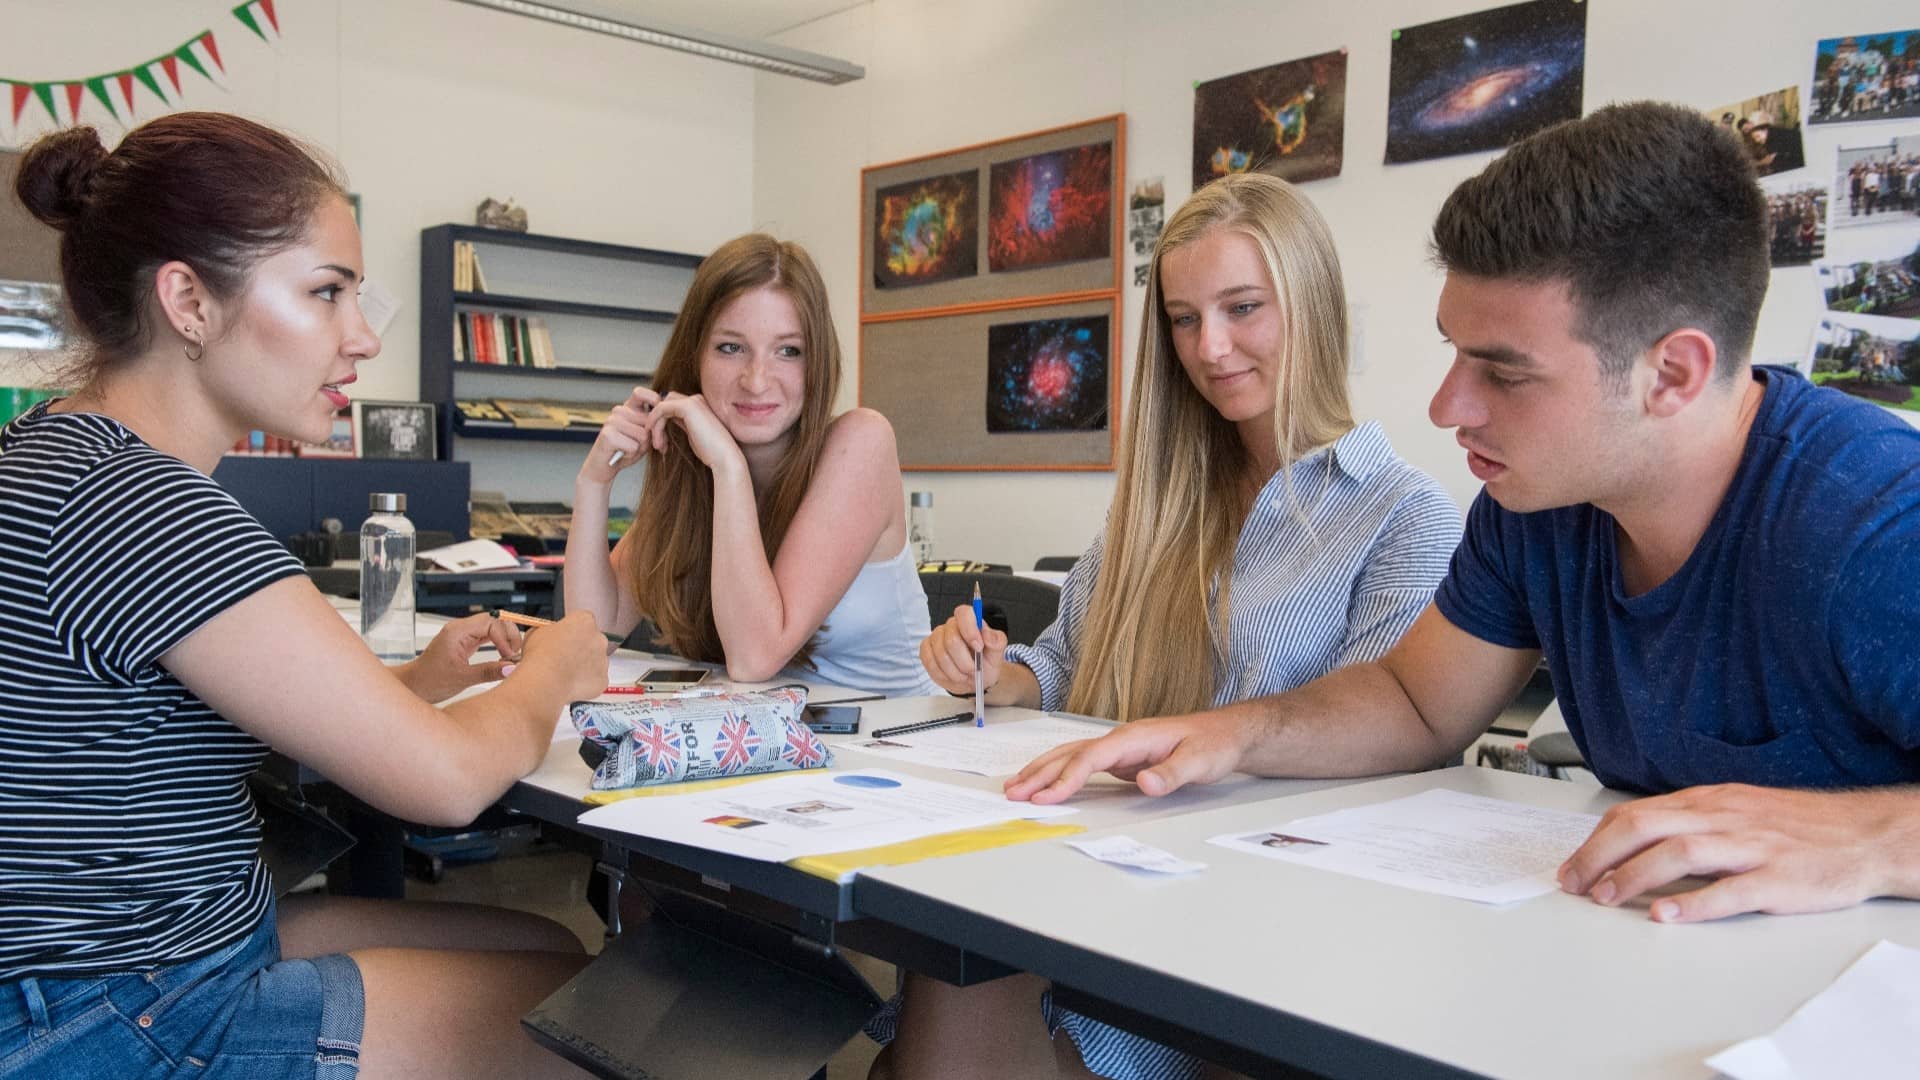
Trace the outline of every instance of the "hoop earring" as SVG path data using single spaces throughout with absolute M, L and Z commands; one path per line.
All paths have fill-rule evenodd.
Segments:
M 182 346 L 183 353 L 190 362 L 199 363 L 204 355 L 205 345 L 196 338 L 189 336 Z M 191 350 L 190 345 L 199 345 L 200 350 L 197 354 Z

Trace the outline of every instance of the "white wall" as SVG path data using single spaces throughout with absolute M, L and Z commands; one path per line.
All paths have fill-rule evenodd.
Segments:
M 1428 424 L 1425 408 L 1449 357 L 1432 327 L 1440 279 L 1425 260 L 1425 235 L 1441 202 L 1455 184 L 1485 167 L 1489 154 L 1383 166 L 1390 30 L 1498 5 L 1495 0 L 1376 0 L 1367 4 L 1263 0 L 1207 0 L 1177 5 L 1151 0 L 878 0 L 782 34 L 780 43 L 842 57 L 867 68 L 865 80 L 835 88 L 757 76 L 753 210 L 756 224 L 808 245 L 827 273 L 842 341 L 852 355 L 858 339 L 859 168 L 1122 111 L 1127 117 L 1127 179 L 1164 175 L 1169 211 L 1189 193 L 1193 82 L 1344 47 L 1349 49 L 1344 172 L 1339 178 L 1305 185 L 1339 239 L 1351 300 L 1361 308 L 1364 351 L 1352 383 L 1359 415 L 1382 422 L 1402 454 L 1440 479 L 1464 506 L 1478 490 L 1449 434 Z M 1909 28 L 1920 22 L 1911 0 L 1852 0 L 1815 4 L 1797 0 L 1600 0 L 1589 11 L 1585 97 L 1589 109 L 1609 101 L 1656 97 L 1710 108 L 1799 84 L 1804 108 L 1817 38 Z M 1112 474 L 918 474 L 906 477 L 906 487 L 934 491 L 938 554 L 1028 564 L 1038 555 L 1080 552 L 1102 520 L 1112 489 Z M 1760 327 L 1757 360 L 1798 360 L 1821 307 L 1811 269 L 1777 270 Z M 1790 177 L 1830 178 L 1836 147 L 1920 127 L 1911 121 L 1805 127 L 1808 168 Z M 1126 289 L 1125 350 L 1129 371 L 1138 333 L 1140 289 Z M 1845 257 L 1861 229 L 1829 234 L 1828 257 Z M 844 404 L 851 405 L 857 380 L 850 369 Z
M 483 196 L 512 197 L 528 209 L 534 231 L 700 253 L 750 225 L 755 81 L 746 69 L 443 0 L 281 0 L 275 5 L 285 36 L 275 47 L 261 42 L 228 13 L 236 0 L 0 0 L 0 76 L 41 80 L 94 75 L 147 59 L 206 27 L 214 29 L 229 74 L 226 92 L 183 69 L 184 107 L 236 112 L 289 129 L 335 154 L 362 200 L 366 270 L 403 302 L 380 357 L 362 367 L 356 397 L 413 400 L 418 392 L 419 230 L 437 223 L 469 220 Z M 475 460 L 475 486 L 504 488 L 521 497 L 567 498 L 583 446 L 462 442 Z M 16 130 L 0 109 L 0 145 L 21 146 L 52 126 L 36 100 Z M 81 114 L 113 142 L 122 128 L 89 96 Z M 161 111 L 141 89 L 144 120 Z

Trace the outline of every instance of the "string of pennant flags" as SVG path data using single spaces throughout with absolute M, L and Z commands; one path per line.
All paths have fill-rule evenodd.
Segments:
M 224 89 L 226 71 L 213 28 L 198 32 L 174 48 L 130 67 L 87 77 L 46 80 L 22 80 L 0 77 L 11 124 L 17 128 L 30 104 L 37 101 L 55 125 L 73 124 L 90 95 L 117 121 L 131 118 L 138 112 L 141 87 L 169 109 L 183 97 L 182 68 Z M 231 9 L 231 14 L 254 35 L 270 44 L 280 39 L 280 27 L 273 0 L 249 0 Z

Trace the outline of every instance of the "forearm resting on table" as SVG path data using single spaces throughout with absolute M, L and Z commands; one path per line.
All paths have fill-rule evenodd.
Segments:
M 442 780 L 452 787 L 445 799 L 453 803 L 452 821 L 434 823 L 459 825 L 471 820 L 516 781 L 539 766 L 551 744 L 553 730 L 568 700 L 560 681 L 523 668 L 515 676 L 484 693 L 449 704 L 443 711 L 460 732 L 444 759 L 448 767 Z
M 766 554 L 750 478 L 743 468 L 714 470 L 715 496 L 711 583 L 714 620 L 730 678 L 743 681 L 767 680 L 788 664 L 818 628 L 818 623 L 796 618 L 795 606 L 787 601 Z
M 564 596 L 566 611 L 590 610 L 603 628 L 618 632 L 619 584 L 606 542 L 609 490 L 607 486 L 582 481 L 575 484 L 575 504 L 565 551 Z
M 1290 692 L 1230 705 L 1209 715 L 1244 728 L 1248 739 L 1240 770 L 1257 775 L 1299 777 L 1358 777 L 1431 768 L 1459 753 L 1473 735 L 1446 734 L 1428 725 L 1401 682 L 1383 661 L 1347 666 Z

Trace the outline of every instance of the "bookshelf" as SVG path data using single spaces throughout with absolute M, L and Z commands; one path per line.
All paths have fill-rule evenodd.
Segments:
M 452 460 L 462 440 L 591 444 L 598 427 L 527 428 L 508 423 L 463 418 L 456 401 L 542 401 L 610 408 L 651 375 L 701 257 L 692 254 L 448 223 L 421 232 L 420 396 L 438 406 L 440 457 Z M 538 327 L 517 337 L 507 329 L 505 359 L 487 336 L 492 362 L 482 362 L 477 335 L 496 322 L 509 328 Z M 487 286 L 482 292 L 458 254 L 469 245 Z

